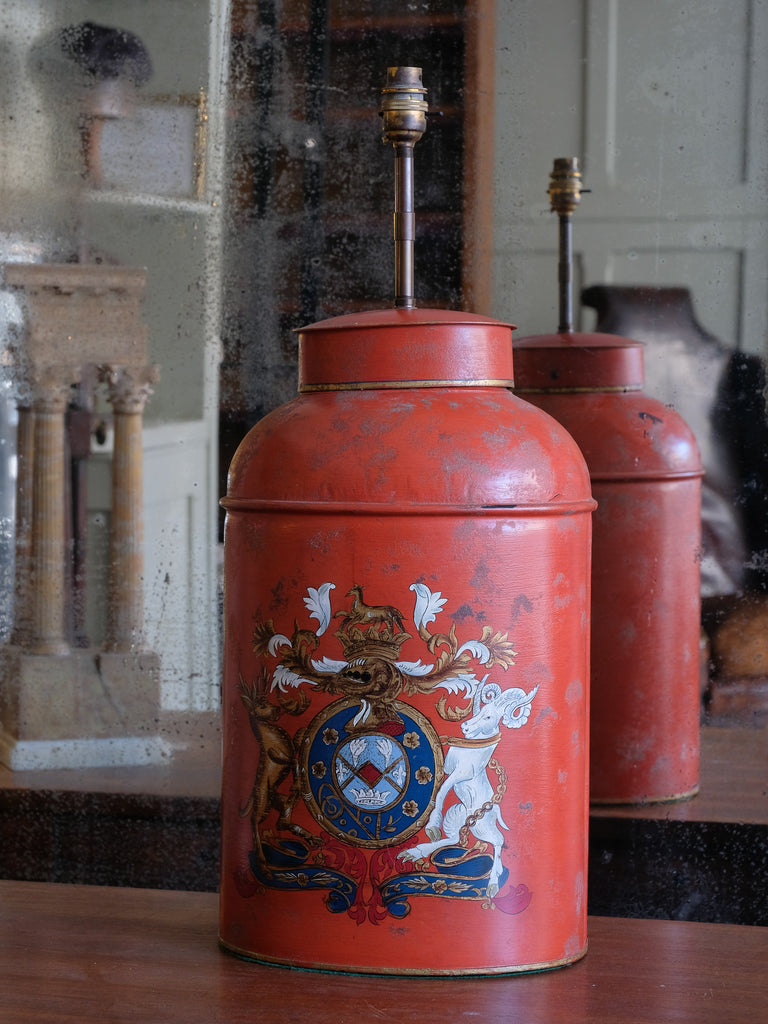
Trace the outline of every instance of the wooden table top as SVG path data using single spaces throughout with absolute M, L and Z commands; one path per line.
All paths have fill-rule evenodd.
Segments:
M 665 819 L 679 821 L 748 823 L 768 825 L 768 729 L 704 727 L 701 731 L 700 791 L 690 800 L 648 805 L 593 805 L 590 812 L 593 818 Z
M 590 951 L 580 963 L 554 971 L 520 976 L 452 979 L 332 975 L 245 963 L 220 951 L 217 945 L 217 897 L 213 894 L 1 881 L 0 886 L 0 1020 L 5 1024 L 49 1024 L 65 1022 L 112 1024 L 236 1024 L 240 1022 L 346 1024 L 387 1021 L 420 1024 L 472 1018 L 497 1024 L 537 1021 L 561 1024 L 659 1024 L 666 1021 L 723 1024 L 755 1024 L 768 1019 L 768 928 L 609 918 L 590 918 Z

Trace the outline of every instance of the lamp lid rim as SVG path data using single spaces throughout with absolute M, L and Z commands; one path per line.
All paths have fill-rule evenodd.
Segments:
M 344 314 L 294 329 L 299 334 L 320 331 L 363 330 L 376 327 L 433 326 L 481 326 L 502 327 L 513 331 L 517 328 L 513 324 L 480 314 L 439 308 L 422 308 L 418 307 L 390 308 L 368 310 Z
M 638 340 L 603 332 L 583 332 L 561 331 L 545 334 L 522 336 L 514 340 L 515 349 L 536 349 L 540 350 L 553 349 L 568 350 L 591 349 L 613 349 L 646 348 L 645 343 Z

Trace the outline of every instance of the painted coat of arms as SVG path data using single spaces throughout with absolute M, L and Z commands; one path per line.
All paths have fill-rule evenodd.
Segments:
M 528 721 L 537 691 L 503 686 L 490 676 L 511 668 L 516 653 L 507 634 L 484 625 L 479 636 L 460 642 L 454 622 L 446 632 L 431 630 L 447 599 L 421 582 L 411 584 L 413 633 L 397 606 L 366 603 L 362 586 L 351 587 L 345 608 L 332 609 L 333 582 L 307 588 L 304 612 L 317 628 L 302 628 L 296 619 L 291 637 L 277 630 L 272 620 L 255 623 L 252 648 L 266 665 L 257 681 L 240 680 L 240 696 L 259 746 L 259 763 L 250 793 L 240 811 L 250 819 L 253 843 L 248 870 L 237 879 L 241 896 L 252 896 L 264 888 L 323 891 L 328 910 L 377 923 L 389 916 L 404 917 L 416 896 L 475 900 L 508 913 L 520 913 L 530 903 L 531 891 L 517 880 L 512 885 L 502 857 L 509 828 L 502 815 L 502 801 L 508 785 L 508 771 L 495 755 L 502 729 L 519 729 Z M 291 716 L 309 716 L 313 695 L 321 693 L 337 696 L 291 735 L 288 726 Z M 444 735 L 408 698 L 434 696 L 436 716 L 447 724 Z M 401 659 L 402 645 L 416 637 L 425 645 L 424 655 L 414 662 Z M 310 828 L 294 820 L 294 809 L 302 803 L 310 814 Z M 324 654 L 320 650 L 322 637 L 337 643 Z

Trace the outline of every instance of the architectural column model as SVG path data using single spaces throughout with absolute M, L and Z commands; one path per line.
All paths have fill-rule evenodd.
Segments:
M 144 648 L 142 424 L 144 406 L 160 373 L 147 362 L 147 338 L 140 312 L 146 273 L 138 268 L 81 264 L 14 264 L 4 267 L 5 285 L 18 289 L 25 309 L 25 335 L 13 354 L 19 400 L 17 526 L 15 558 L 14 625 L 10 641 L 0 653 L 0 761 L 15 769 L 151 763 L 167 756 L 165 740 L 146 734 L 147 722 L 156 721 L 159 704 L 159 657 Z M 72 565 L 66 414 L 76 383 L 99 379 L 104 386 L 114 428 L 106 624 L 103 643 L 81 648 L 70 637 Z

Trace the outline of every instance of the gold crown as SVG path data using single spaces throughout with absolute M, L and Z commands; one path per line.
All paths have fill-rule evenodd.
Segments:
M 343 647 L 346 660 L 350 663 L 366 659 L 376 658 L 394 662 L 399 658 L 401 646 L 409 638 L 411 634 L 401 631 L 394 633 L 391 627 L 387 625 L 378 631 L 373 624 L 364 632 L 362 628 L 353 625 L 339 631 L 335 634 Z

